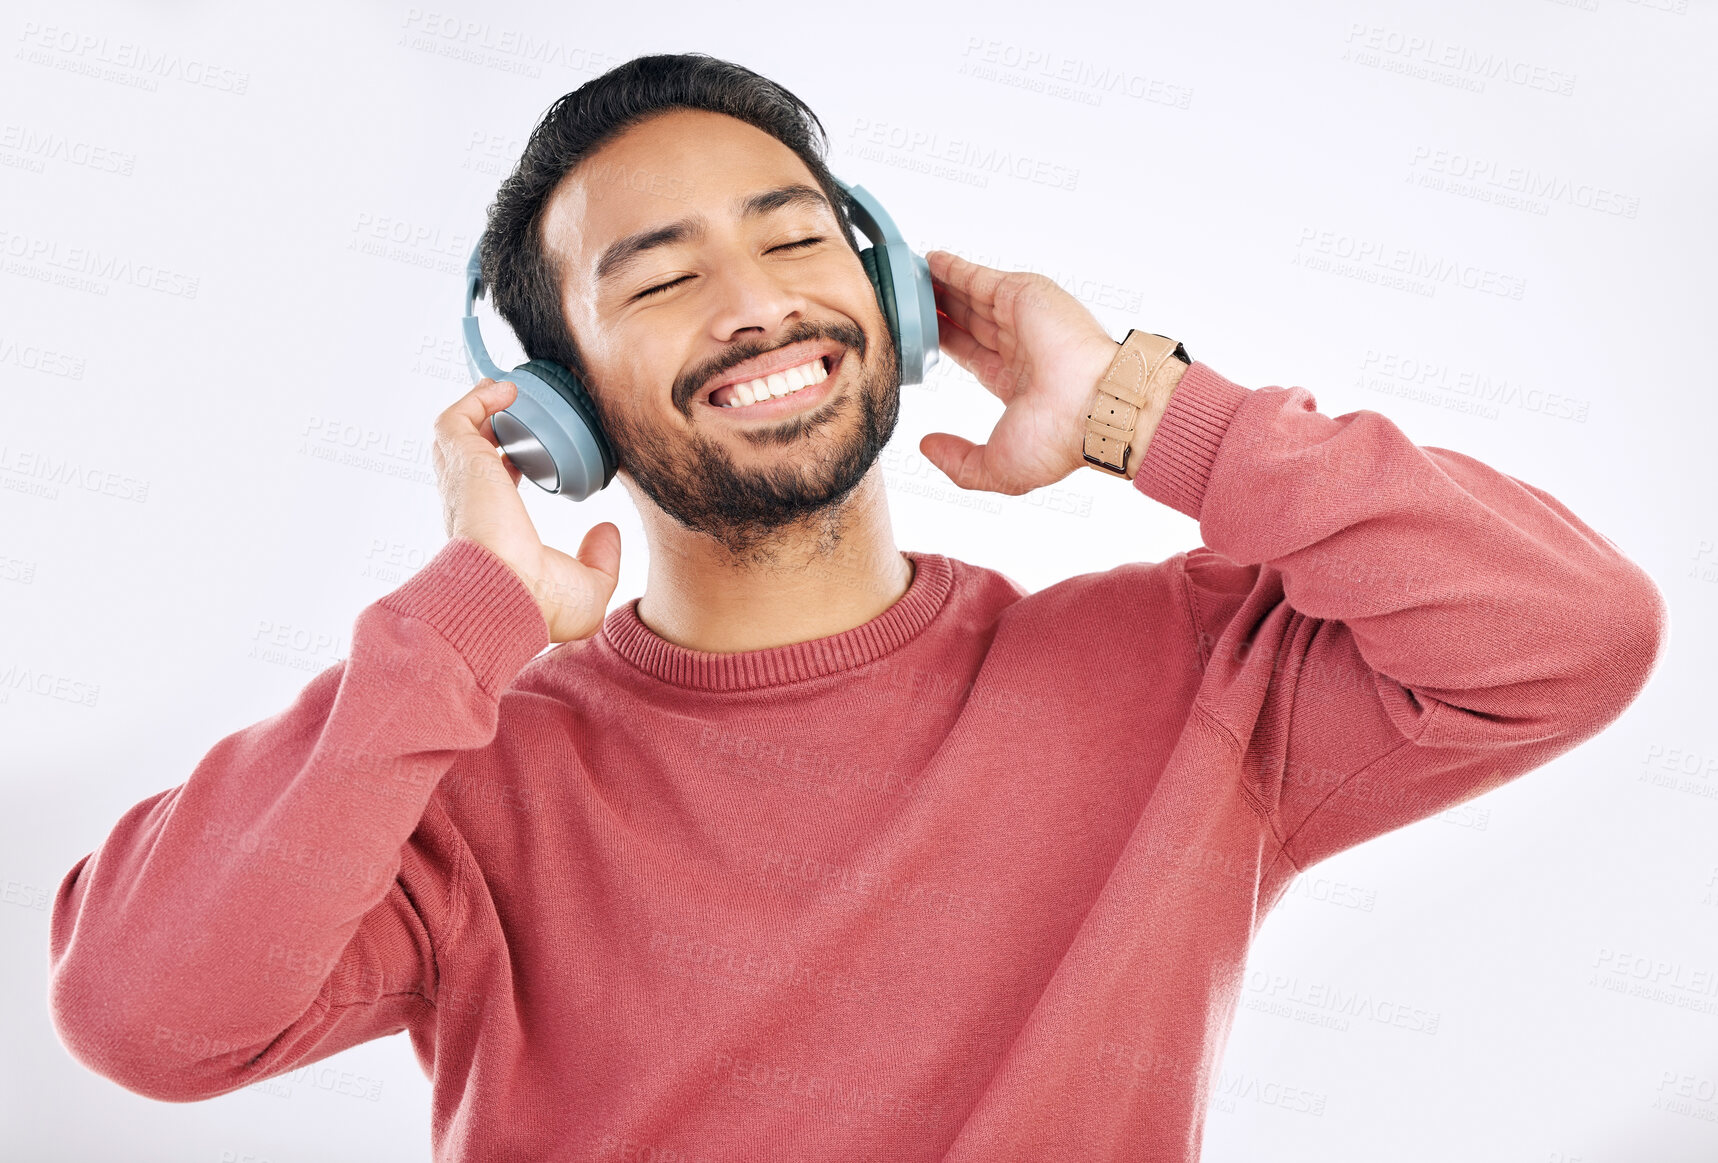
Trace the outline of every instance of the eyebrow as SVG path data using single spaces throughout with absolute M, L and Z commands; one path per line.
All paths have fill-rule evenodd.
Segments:
M 693 215 L 680 220 L 633 234 L 615 242 L 604 250 L 596 265 L 596 280 L 599 285 L 616 278 L 642 259 L 647 252 L 661 247 L 703 240 L 707 230 L 707 220 L 700 215 Z M 834 216 L 833 209 L 822 192 L 805 184 L 792 184 L 743 196 L 737 201 L 735 208 L 742 219 L 756 218 L 783 208 L 797 206 L 820 207 Z

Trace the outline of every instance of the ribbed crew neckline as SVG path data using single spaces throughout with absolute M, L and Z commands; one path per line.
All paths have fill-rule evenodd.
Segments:
M 907 590 L 895 603 L 873 619 L 838 634 L 802 642 L 751 651 L 721 653 L 692 650 L 667 641 L 646 626 L 637 615 L 638 597 L 612 610 L 605 619 L 600 639 L 634 666 L 664 682 L 688 688 L 717 691 L 758 689 L 811 679 L 860 666 L 888 654 L 913 639 L 940 612 L 952 588 L 953 569 L 946 555 L 905 550 L 915 572 Z

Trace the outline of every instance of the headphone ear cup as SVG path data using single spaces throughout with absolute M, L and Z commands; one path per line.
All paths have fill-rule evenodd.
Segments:
M 860 251 L 859 257 L 867 276 L 875 290 L 898 354 L 901 342 L 896 297 L 888 263 L 878 261 L 877 247 L 873 246 Z
M 580 502 L 608 485 L 618 465 L 614 450 L 599 426 L 593 402 L 566 368 L 547 360 L 533 360 L 495 378 L 513 382 L 518 390 L 513 402 L 490 418 L 499 447 L 522 476 L 546 491 Z
M 553 361 L 537 359 L 529 361 L 516 370 L 533 372 L 562 396 L 589 430 L 598 448 L 603 468 L 601 487 L 606 487 L 612 479 L 618 464 L 617 455 L 602 429 L 596 408 L 585 388 L 565 367 Z

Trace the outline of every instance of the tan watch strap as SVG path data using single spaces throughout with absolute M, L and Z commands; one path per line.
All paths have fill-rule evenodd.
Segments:
M 1124 478 L 1131 477 L 1132 467 L 1128 462 L 1140 412 L 1150 395 L 1153 382 L 1171 359 L 1191 362 L 1178 340 L 1131 328 L 1093 394 L 1088 408 L 1084 452 L 1086 462 L 1099 469 Z

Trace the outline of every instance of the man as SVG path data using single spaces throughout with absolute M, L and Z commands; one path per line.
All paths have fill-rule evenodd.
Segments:
M 1252 935 L 1297 873 L 1334 853 L 1471 799 L 1571 749 L 1621 714 L 1651 675 L 1667 625 L 1663 598 L 1642 571 L 1550 495 L 1451 450 L 1417 447 L 1378 412 L 1324 417 L 1306 388 L 1244 388 L 1143 330 L 1119 343 L 1053 282 L 932 253 L 943 349 L 1007 406 L 985 444 L 933 433 L 919 447 L 961 487 L 1018 494 L 1091 466 L 1200 521 L 1202 548 L 1069 579 L 1031 595 L 989 568 L 894 546 L 877 456 L 895 427 L 898 357 L 799 102 L 750 70 L 702 56 L 639 58 L 561 99 L 538 126 L 489 216 L 485 279 L 530 356 L 563 362 L 589 385 L 651 543 L 645 595 L 608 612 L 621 554 L 617 527 L 599 523 L 571 556 L 538 540 L 489 423 L 515 389 L 486 379 L 436 421 L 449 544 L 417 575 L 358 615 L 350 652 L 281 713 L 218 742 L 182 785 L 141 802 L 64 879 L 53 907 L 51 1000 L 59 1033 L 80 1061 L 138 1093 L 173 1102 L 213 1097 L 404 1029 L 433 1081 L 437 1159 L 1194 1160 Z

